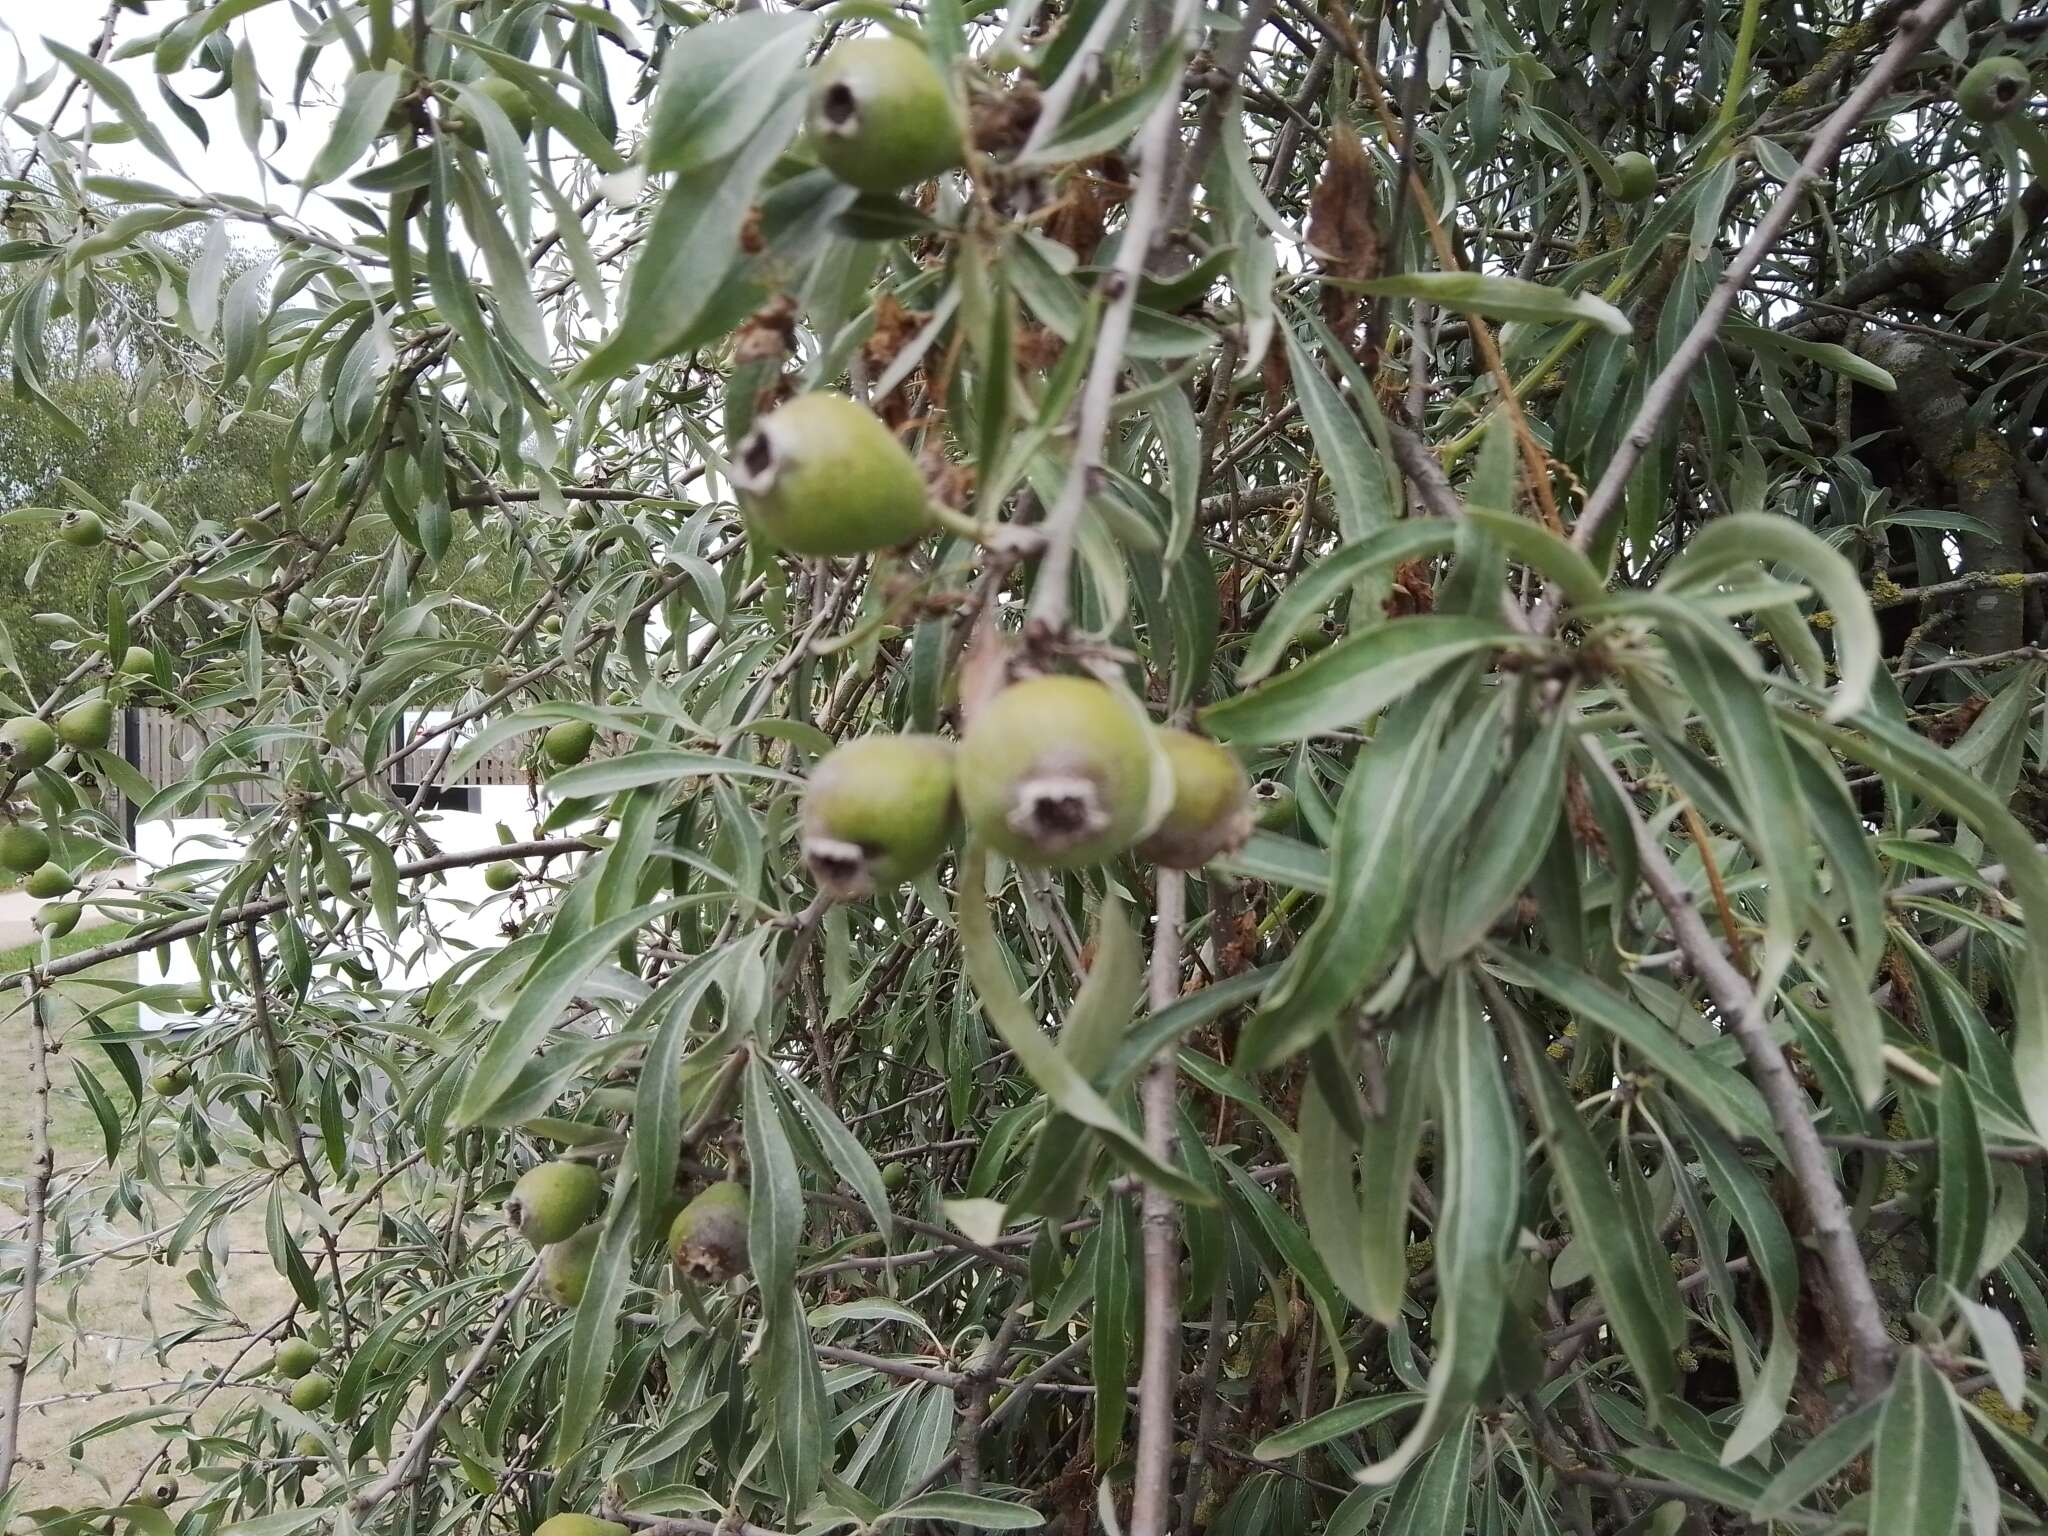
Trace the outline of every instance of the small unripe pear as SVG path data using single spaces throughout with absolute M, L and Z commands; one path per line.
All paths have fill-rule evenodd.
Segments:
M 132 677 L 145 677 L 153 674 L 155 669 L 154 652 L 141 644 L 127 647 L 117 667 L 119 674 Z
M 956 759 L 957 789 L 967 822 L 988 845 L 1023 864 L 1065 867 L 1092 864 L 1115 855 L 1149 832 L 1170 801 L 1170 776 L 1152 728 L 1135 705 L 1101 682 L 1072 676 L 1041 676 L 1010 685 L 984 704 L 968 725 Z
M 152 1089 L 161 1097 L 170 1098 L 182 1093 L 191 1085 L 192 1075 L 189 1068 L 179 1064 L 156 1074 L 150 1080 Z M 300 1369 L 291 1371 L 279 1370 L 279 1374 L 288 1377 L 295 1377 L 304 1373 L 317 1358 L 317 1354 Z M 281 1349 L 277 1358 L 281 1360 L 285 1351 Z M 296 1344 L 303 1341 L 289 1341 Z
M 1226 748 L 1208 738 L 1178 729 L 1162 729 L 1157 734 L 1173 774 L 1173 800 L 1168 812 L 1140 846 L 1140 855 L 1168 868 L 1196 869 L 1218 855 L 1241 847 L 1254 828 L 1248 776 L 1236 757 Z
M 104 749 L 111 737 L 114 720 L 112 706 L 105 697 L 96 697 L 81 701 L 59 716 L 55 724 L 56 734 L 63 743 L 74 748 Z
M 533 103 L 524 90 L 510 80 L 500 76 L 491 76 L 474 83 L 472 88 L 489 99 L 506 115 L 515 131 L 522 140 L 530 135 L 534 119 Z M 482 126 L 459 112 L 448 120 L 455 132 L 474 149 L 482 150 L 487 146 Z
M 0 865 L 15 873 L 27 874 L 49 860 L 51 845 L 47 835 L 38 829 L 14 823 L 0 826 Z
M 518 885 L 523 877 L 523 873 L 518 863 L 500 860 L 487 865 L 484 872 L 485 883 L 489 889 L 495 892 L 507 891 Z
M 1972 122 L 1987 123 L 2004 118 L 2026 103 L 2031 94 L 2031 76 L 2024 62 L 2011 56 L 1994 55 L 1981 60 L 1966 73 L 1956 90 L 1955 97 L 1962 114 Z
M 477 682 L 477 689 L 487 698 L 495 696 L 509 686 L 514 675 L 510 669 L 502 666 L 486 666 L 480 673 Z
M 53 862 L 46 862 L 27 875 L 21 882 L 21 889 L 28 895 L 43 901 L 67 895 L 74 887 L 73 877 L 68 870 Z
M 585 760 L 591 751 L 595 740 L 595 727 L 587 721 L 572 720 L 561 722 L 551 727 L 543 736 L 542 745 L 543 753 L 552 765 L 559 768 L 572 766 Z
M 1297 797 L 1294 790 L 1282 781 L 1262 778 L 1251 787 L 1257 825 L 1268 830 L 1284 830 L 1294 825 L 1297 808 Z
M 884 1189 L 892 1194 L 906 1187 L 910 1177 L 910 1171 L 907 1165 L 900 1161 L 891 1161 L 881 1168 L 880 1175 Z
M 582 1298 L 595 1254 L 599 1233 L 597 1225 L 590 1223 L 565 1241 L 550 1245 L 541 1251 L 542 1271 L 539 1287 L 543 1294 L 557 1306 L 566 1309 L 574 1308 Z
M 180 1485 L 175 1477 L 167 1473 L 160 1473 L 150 1478 L 136 1496 L 135 1502 L 149 1508 L 164 1509 L 177 1499 Z
M 61 939 L 75 929 L 81 917 L 82 909 L 79 904 L 66 902 L 49 902 L 40 907 L 32 919 L 32 925 L 40 932 L 52 938 Z
M 325 1405 L 333 1396 L 334 1384 L 330 1377 L 321 1373 L 312 1373 L 297 1379 L 289 1392 L 289 1401 L 292 1407 L 302 1412 L 314 1411 Z
M 627 1526 L 579 1513 L 564 1513 L 556 1515 L 541 1523 L 534 1532 L 534 1536 L 627 1536 Z
M 524 1173 L 503 1206 L 508 1222 L 537 1247 L 563 1242 L 586 1225 L 602 1205 L 602 1186 L 597 1170 L 587 1163 L 560 1161 L 541 1164 Z
M 1619 201 L 1632 204 L 1644 201 L 1654 195 L 1657 187 L 1657 170 L 1649 157 L 1637 151 L 1628 151 L 1615 157 L 1611 163 L 1616 179 L 1616 196 Z
M 56 733 L 49 724 L 33 716 L 21 716 L 10 720 L 0 728 L 0 768 L 11 773 L 20 773 L 42 766 L 56 753 L 58 743 Z
M 943 79 L 923 47 L 892 35 L 854 40 L 838 45 L 815 73 L 808 114 L 809 129 L 819 160 L 841 180 L 868 192 L 887 194 L 960 165 L 964 140 Z
M 797 396 L 757 421 L 736 447 L 730 473 L 752 526 L 770 542 L 789 553 L 811 556 L 845 556 L 899 546 L 924 534 L 932 524 L 924 478 L 908 452 L 875 413 L 842 395 L 819 392 Z
M 286 1340 L 279 1345 L 273 1360 L 273 1369 L 278 1376 L 284 1379 L 295 1380 L 304 1377 L 320 1363 L 322 1356 L 321 1350 L 308 1339 L 295 1337 Z
M 875 734 L 849 742 L 824 757 L 810 775 L 802 807 L 802 850 L 808 867 L 821 889 L 842 900 L 867 895 L 877 884 L 894 886 L 929 869 L 946 847 L 956 821 L 952 744 L 935 736 Z
M 319 1436 L 311 1432 L 304 1432 L 294 1442 L 294 1451 L 297 1456 L 306 1458 L 325 1457 L 326 1449 Z
M 103 543 L 107 536 L 104 520 L 96 513 L 86 509 L 77 509 L 66 512 L 58 523 L 57 536 L 64 542 L 77 548 L 91 548 Z
M 747 1269 L 748 1254 L 749 1198 L 745 1186 L 730 1181 L 708 1186 L 688 1203 L 675 1219 L 668 1234 L 671 1257 L 684 1275 L 701 1284 L 718 1285 Z

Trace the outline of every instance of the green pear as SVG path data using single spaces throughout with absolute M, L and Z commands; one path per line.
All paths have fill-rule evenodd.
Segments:
M 809 132 L 819 160 L 839 179 L 868 193 L 888 194 L 962 164 L 964 139 L 943 78 L 922 46 L 892 35 L 841 42 L 815 71 L 808 112 Z
M 188 1089 L 193 1079 L 189 1068 L 180 1063 L 157 1073 L 150 1080 L 152 1089 L 160 1096 L 166 1098 L 174 1097 Z M 292 1371 L 279 1370 L 280 1375 L 294 1377 L 304 1374 L 304 1369 L 310 1369 L 312 1361 L 308 1361 L 305 1367 Z M 281 1359 L 284 1353 L 281 1349 L 277 1358 Z M 288 1341 L 295 1344 L 302 1341 Z
M 105 521 L 96 513 L 85 509 L 66 511 L 57 526 L 57 537 L 65 543 L 78 548 L 92 548 L 104 542 L 107 536 Z
M 500 860 L 487 865 L 484 872 L 484 877 L 487 888 L 497 893 L 509 890 L 520 884 L 524 872 L 516 862 Z
M 280 1378 L 292 1380 L 303 1378 L 321 1362 L 322 1351 L 308 1339 L 293 1336 L 279 1345 L 273 1360 L 273 1369 Z
M 59 716 L 55 723 L 56 734 L 64 744 L 74 748 L 105 749 L 111 738 L 114 721 L 113 705 L 104 697 L 94 697 L 79 702 Z
M 491 76 L 473 83 L 471 88 L 486 97 L 506 115 L 515 131 L 523 141 L 531 135 L 534 119 L 532 99 L 517 84 L 501 76 Z M 450 127 L 472 148 L 481 151 L 487 147 L 481 124 L 460 113 L 459 108 L 448 120 Z
M 794 555 L 845 556 L 895 547 L 920 537 L 933 526 L 926 485 L 915 461 L 878 416 L 844 395 L 816 392 L 795 397 L 755 422 L 734 452 L 730 473 L 751 526 L 768 542 Z
M 957 821 L 952 744 L 935 736 L 874 734 L 846 743 L 824 757 L 810 774 L 801 811 L 801 846 L 806 863 L 820 888 L 840 900 L 867 895 L 877 884 L 895 886 L 928 870 L 946 848 Z
M 332 1397 L 335 1388 L 332 1379 L 325 1374 L 313 1373 L 298 1378 L 290 1390 L 288 1399 L 292 1407 L 302 1412 L 310 1412 L 322 1408 Z
M 1197 869 L 1219 854 L 1237 851 L 1249 836 L 1254 826 L 1249 780 L 1237 757 L 1215 741 L 1183 730 L 1163 728 L 1156 733 L 1173 774 L 1173 800 L 1166 815 L 1139 846 L 1139 855 L 1168 868 Z
M 149 648 L 140 644 L 127 647 L 116 669 L 122 675 L 132 677 L 147 677 L 153 675 L 155 668 L 154 652 Z
M 79 904 L 68 902 L 48 902 L 39 908 L 31 920 L 34 927 L 41 933 L 55 939 L 62 939 L 75 929 L 81 917 L 82 909 Z
M 33 716 L 21 716 L 10 720 L 0 727 L 0 768 L 18 774 L 45 765 L 55 753 L 58 745 L 56 733 L 49 724 Z
M 1616 177 L 1616 196 L 1619 201 L 1630 204 L 1643 202 L 1655 194 L 1658 179 L 1655 165 L 1648 156 L 1636 151 L 1628 151 L 1615 157 L 1611 163 Z
M 2031 98 L 2031 75 L 2023 61 L 2010 56 L 1994 55 L 1982 59 L 1967 72 L 1954 93 L 1961 113 L 1972 122 L 1987 123 L 2008 117 Z
M 1099 681 L 1071 676 L 1043 676 L 1011 684 L 983 705 L 967 726 L 955 763 L 959 796 L 968 826 L 988 845 L 1023 864 L 1058 867 L 1084 866 L 1110 858 L 1150 832 L 1165 812 L 1171 796 L 1171 775 L 1154 731 L 1135 703 Z
M 21 889 L 30 896 L 43 901 L 66 895 L 74 889 L 74 880 L 69 871 L 54 862 L 45 862 L 22 879 Z
M 595 727 L 588 722 L 577 720 L 561 722 L 551 727 L 542 738 L 542 750 L 549 763 L 558 768 L 570 767 L 583 761 L 589 756 L 595 741 Z
M 1294 827 L 1298 803 L 1295 791 L 1281 780 L 1261 779 L 1252 786 L 1252 795 L 1257 823 L 1261 828 L 1278 831 Z
M 323 1458 L 326 1454 L 326 1447 L 319 1436 L 311 1432 L 306 1432 L 299 1435 L 294 1443 L 294 1454 L 302 1458 Z
M 700 1284 L 718 1285 L 747 1270 L 748 1254 L 749 1198 L 745 1186 L 729 1181 L 708 1186 L 688 1203 L 671 1224 L 669 1239 L 670 1255 L 682 1273 Z
M 908 1184 L 910 1177 L 910 1168 L 903 1161 L 891 1161 L 880 1168 L 880 1176 L 885 1190 L 891 1193 L 899 1192 Z
M 586 1225 L 567 1240 L 550 1245 L 541 1250 L 542 1272 L 538 1287 L 548 1299 L 562 1309 L 573 1309 L 580 1301 L 586 1287 L 599 1235 L 599 1228 L 595 1223 Z
M 628 1536 L 628 1528 L 621 1524 L 578 1513 L 564 1513 L 553 1516 L 536 1527 L 534 1536 Z
M 508 1222 L 537 1247 L 563 1242 L 589 1223 L 603 1205 L 602 1183 L 596 1169 L 587 1163 L 558 1161 L 537 1165 L 521 1177 L 503 1206 Z
M 148 1479 L 135 1498 L 136 1503 L 153 1509 L 164 1509 L 177 1499 L 180 1486 L 177 1478 L 167 1473 L 160 1473 Z
M 51 849 L 50 839 L 41 830 L 16 823 L 0 826 L 0 866 L 19 874 L 27 874 L 49 860 Z

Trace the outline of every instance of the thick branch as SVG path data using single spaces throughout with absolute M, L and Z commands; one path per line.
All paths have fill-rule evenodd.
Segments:
M 1172 1525 L 1171 1478 L 1175 1432 L 1173 1408 L 1180 1363 L 1180 1245 L 1177 1204 L 1168 1192 L 1148 1183 L 1141 1198 L 1144 1280 L 1144 1319 L 1135 1480 L 1131 1521 L 1131 1536 L 1164 1536 Z M 1149 980 L 1149 1002 L 1156 1015 L 1179 998 L 1186 881 L 1179 871 L 1162 868 L 1158 871 L 1155 928 Z M 1174 1158 L 1177 1097 L 1174 1051 L 1165 1049 L 1148 1069 L 1141 1091 L 1147 1149 L 1163 1164 Z
M 1663 844 L 1644 821 L 1619 773 L 1603 754 L 1590 750 L 1585 756 L 1592 769 L 1606 779 L 1629 822 L 1644 879 L 1669 920 L 1676 943 L 1704 984 L 1730 1032 L 1735 1034 L 1772 1117 L 1837 1302 L 1836 1311 L 1849 1338 L 1853 1384 L 1860 1398 L 1872 1400 L 1887 1381 L 1893 1348 L 1883 1326 L 1883 1313 L 1807 1101 L 1771 1034 L 1759 998 L 1709 932 L 1692 897 L 1666 855 Z

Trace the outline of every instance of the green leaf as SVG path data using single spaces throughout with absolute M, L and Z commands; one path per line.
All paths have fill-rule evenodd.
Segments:
M 1858 354 L 1838 344 L 1814 341 L 1736 320 L 1725 321 L 1721 332 L 1727 340 L 1756 349 L 1813 362 L 1866 386 L 1887 393 L 1896 392 L 1897 382 L 1888 371 Z
M 1626 315 L 1609 302 L 1589 292 L 1574 293 L 1517 278 L 1469 272 L 1413 272 L 1363 281 L 1324 277 L 1319 280 L 1374 295 L 1416 299 L 1461 312 L 1474 313 L 1493 319 L 1541 323 L 1586 322 L 1621 338 L 1632 334 L 1632 326 Z
M 1963 1445 L 1960 1419 L 1947 1382 L 1916 1347 L 1904 1350 L 1877 1427 L 1868 1530 L 1871 1536 L 1952 1536 L 1960 1519 Z
M 743 1078 L 744 1128 L 749 1170 L 749 1262 L 758 1286 L 766 1296 L 791 1295 L 803 1225 L 803 1197 L 796 1160 L 782 1119 L 780 1102 L 772 1090 L 769 1070 L 757 1052 L 750 1051 Z
M 1172 1192 L 1178 1199 L 1203 1206 L 1212 1202 L 1207 1192 L 1181 1171 L 1158 1161 L 1146 1147 L 1141 1136 L 1097 1093 L 1049 1039 L 1011 983 L 992 924 L 984 888 L 986 853 L 971 842 L 961 860 L 958 918 L 967 970 L 986 1013 L 1025 1071 L 1061 1112 L 1108 1137 L 1115 1154 L 1150 1182 Z
M 1415 884 L 1413 836 L 1443 730 L 1462 690 L 1446 688 L 1433 697 L 1416 696 L 1389 718 L 1354 765 L 1340 801 L 1332 855 L 1333 884 L 1328 898 L 1240 1039 L 1237 1066 L 1244 1072 L 1262 1070 L 1301 1050 L 1331 1026 L 1339 1010 L 1385 972 L 1406 940 L 1408 911 Z
M 721 756 L 667 748 L 650 748 L 589 762 L 552 774 L 547 782 L 551 794 L 560 800 L 601 798 L 645 786 L 679 784 L 693 778 L 711 776 L 760 777 L 787 783 L 798 782 L 794 776 L 761 764 Z
M 642 152 L 648 169 L 655 173 L 695 171 L 722 161 L 746 144 L 774 109 L 791 78 L 802 65 L 817 21 L 803 12 L 779 13 L 755 10 L 679 30 L 667 53 Z
M 1291 376 L 1299 402 L 1330 485 L 1340 527 L 1348 543 L 1383 528 L 1399 514 L 1401 499 L 1379 448 L 1359 416 L 1324 373 L 1321 360 L 1297 339 L 1291 329 L 1283 327 Z
M 1507 1030 L 1520 1075 L 1549 1152 L 1549 1165 L 1569 1218 L 1568 1230 L 1590 1266 L 1596 1290 L 1606 1306 L 1609 1323 L 1651 1403 L 1675 1390 L 1674 1352 L 1682 1340 L 1672 1338 L 1664 1320 L 1678 1301 L 1668 1262 L 1662 1250 L 1645 1251 L 1622 1212 L 1621 1203 L 1607 1170 L 1607 1160 L 1559 1082 L 1550 1062 L 1521 1025 Z
M 1536 643 L 1496 622 L 1461 616 L 1423 615 L 1380 624 L 1348 636 L 1298 666 L 1201 712 L 1203 725 L 1219 738 L 1250 746 L 1286 742 L 1343 729 L 1357 729 L 1451 663 L 1483 651 L 1531 649 Z
M 616 1179 L 583 1292 L 576 1309 L 564 1372 L 563 1400 L 548 1464 L 559 1468 L 570 1464 L 582 1451 L 602 1408 L 624 1300 L 631 1282 L 633 1246 L 640 1228 L 631 1172 L 622 1170 Z
M 1434 1243 L 1440 1294 L 1432 1332 L 1439 1348 L 1429 1376 L 1423 1412 L 1391 1453 L 1356 1472 L 1359 1483 L 1379 1487 L 1392 1482 L 1435 1440 L 1443 1420 L 1467 1407 L 1493 1361 L 1505 1303 L 1507 1259 L 1521 1200 L 1521 1140 L 1502 1076 L 1499 1052 L 1479 1007 L 1471 979 L 1461 971 L 1446 979 L 1432 1033 L 1438 1084 L 1440 1182 Z
M 403 83 L 399 74 L 383 70 L 358 72 L 348 82 L 329 137 L 310 163 L 301 184 L 307 193 L 338 178 L 357 162 L 384 130 Z
M 1313 627 L 1320 614 L 1370 572 L 1449 547 L 1456 535 L 1449 525 L 1419 520 L 1394 523 L 1346 543 L 1309 566 L 1285 588 L 1271 606 L 1239 665 L 1237 680 L 1242 685 L 1254 684 L 1273 672 L 1296 637 Z
M 68 66 L 88 87 L 97 99 L 112 109 L 136 140 L 158 158 L 177 169 L 178 161 L 168 142 L 157 129 L 154 116 L 145 108 L 124 79 L 104 62 L 45 37 L 44 44 L 52 57 Z
M 1826 1427 L 1789 1459 L 1750 1505 L 1750 1513 L 1759 1520 L 1773 1520 L 1791 1512 L 1805 1496 L 1828 1481 L 1862 1451 L 1877 1431 L 1882 1403 L 1873 1402 L 1851 1411 Z
M 1935 1189 L 1937 1237 L 1936 1275 L 1967 1294 L 1981 1274 L 1991 1197 L 1990 1170 L 1974 1101 L 1965 1072 L 1951 1064 L 1942 1072 L 1938 1098 L 1938 1175 Z
M 1023 1506 L 973 1494 L 949 1490 L 921 1495 L 891 1508 L 869 1523 L 871 1529 L 892 1521 L 927 1520 L 985 1530 L 1011 1530 L 1036 1528 L 1044 1523 L 1044 1517 L 1036 1511 Z
M 702 898 L 678 898 L 642 907 L 582 931 L 550 955 L 522 987 L 505 1018 L 495 1026 L 468 1075 L 453 1117 L 458 1125 L 480 1125 L 513 1086 L 539 1046 L 545 1040 L 586 978 L 626 937 L 661 916 Z
M 1424 1394 L 1409 1392 L 1356 1400 L 1325 1411 L 1258 1441 L 1251 1453 L 1260 1461 L 1283 1460 L 1347 1435 L 1356 1433 L 1395 1414 L 1420 1405 L 1424 1400 Z

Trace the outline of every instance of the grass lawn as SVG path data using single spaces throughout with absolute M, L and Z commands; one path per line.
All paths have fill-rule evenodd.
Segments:
M 137 1246 L 98 1262 L 77 1263 L 79 1251 L 113 1246 L 145 1229 L 124 1215 L 108 1218 L 74 1200 L 63 1272 L 40 1292 L 35 1364 L 27 1382 L 22 1427 L 22 1477 L 30 1506 L 94 1504 L 107 1498 L 102 1477 L 118 1492 L 158 1441 L 147 1426 L 137 1425 L 92 1442 L 83 1450 L 85 1468 L 71 1461 L 66 1448 L 75 1435 L 109 1416 L 166 1397 L 160 1386 L 232 1357 L 240 1341 L 179 1346 L 160 1359 L 150 1341 L 174 1325 L 190 1293 L 180 1266 L 166 1268 Z M 106 992 L 68 979 L 53 988 L 52 1139 L 58 1183 L 104 1159 L 102 1130 L 77 1082 L 78 1069 L 92 1073 L 124 1115 L 132 1108 L 126 1085 L 79 1021 L 80 1007 L 106 1001 Z M 29 1036 L 26 1013 L 16 993 L 0 1012 L 0 1228 L 19 1230 L 23 1175 L 28 1162 Z M 264 1254 L 261 1201 L 229 1218 L 229 1240 L 234 1251 L 221 1289 L 252 1324 L 272 1320 L 289 1299 L 289 1291 Z M 119 928 L 75 932 L 52 947 L 58 956 L 77 953 L 118 936 Z M 136 961 L 132 956 L 83 973 L 85 977 L 134 980 Z M 0 953 L 0 975 L 40 959 L 39 944 Z M 151 1195 L 155 1226 L 176 1218 L 173 1199 Z M 123 1003 L 106 1017 L 118 1029 L 133 1027 L 135 1006 Z M 89 1188 L 104 1188 L 109 1179 L 104 1168 L 86 1180 Z M 214 1400 L 221 1409 L 239 1394 L 229 1391 Z

